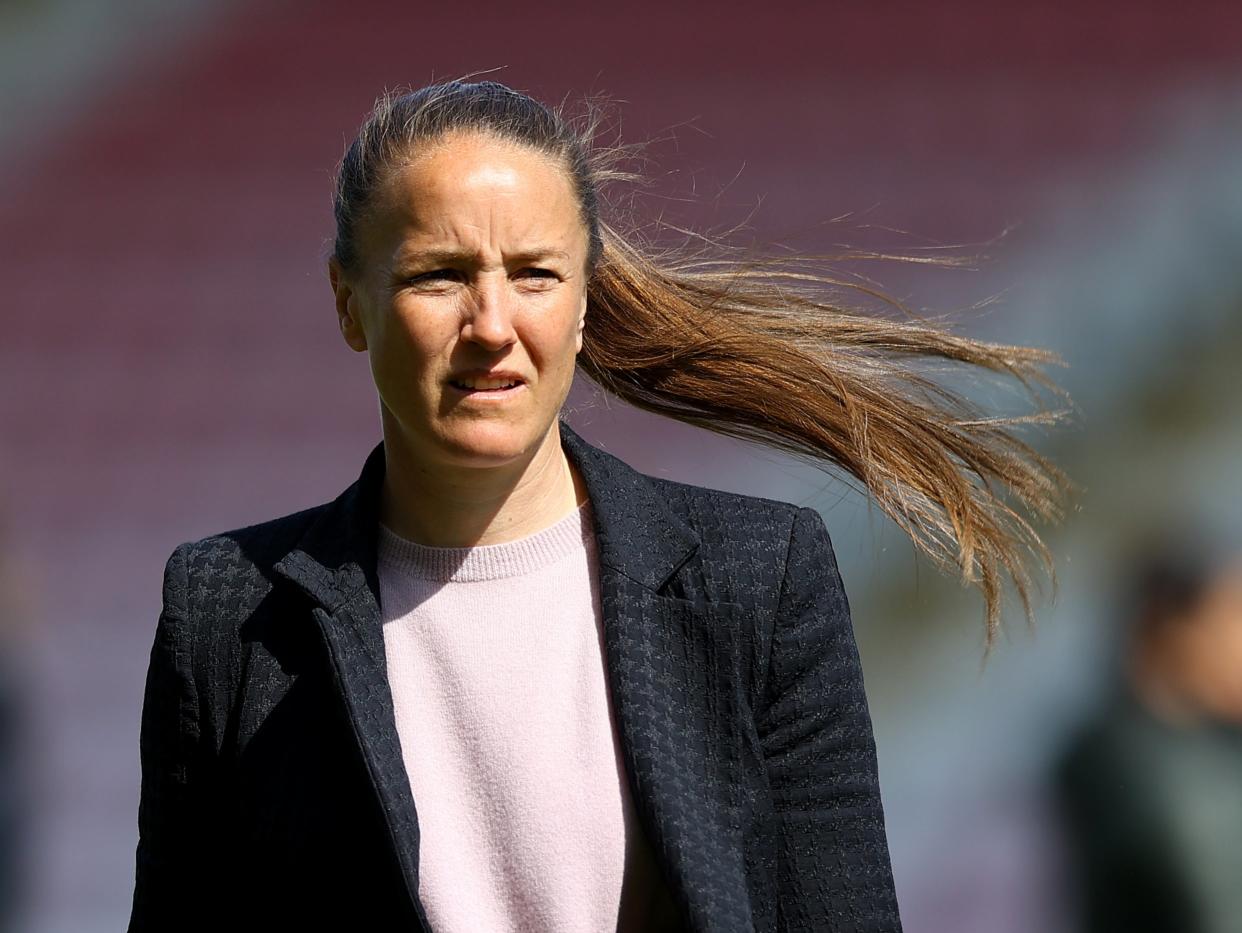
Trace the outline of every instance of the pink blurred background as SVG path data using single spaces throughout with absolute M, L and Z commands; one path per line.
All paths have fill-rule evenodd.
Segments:
M 15 928 L 61 933 L 119 929 L 129 915 L 138 799 L 138 719 L 165 558 L 176 543 L 319 503 L 351 483 L 380 430 L 367 368 L 338 338 L 323 259 L 331 234 L 330 179 L 345 145 L 380 91 L 479 71 L 551 102 L 599 91 L 613 98 L 625 140 L 651 140 L 653 186 L 639 206 L 678 222 L 716 229 L 747 221 L 745 238 L 831 252 L 837 244 L 987 254 L 974 271 L 871 268 L 884 286 L 934 312 L 1000 299 L 960 318 L 965 332 L 1052 347 L 1071 364 L 1058 374 L 1081 408 L 1078 426 L 1037 439 L 1086 488 L 1067 524 L 1049 532 L 1061 583 L 1028 633 L 1018 612 L 985 668 L 979 599 L 935 575 L 885 521 L 842 484 L 802 465 L 576 392 L 569 418 L 584 434 L 645 471 L 821 508 L 840 557 L 867 673 L 899 900 L 910 933 L 1027 933 L 1068 929 L 1072 888 L 1045 778 L 1061 740 L 1096 700 L 1112 658 L 1111 593 L 1125 544 L 1178 522 L 1234 537 L 1242 521 L 1237 464 L 1242 453 L 1242 50 L 1242 8 L 1233 3 L 880 3 L 424 5 L 407 3 L 29 0 L 0 6 L 0 253 L 5 281 L 0 367 L 0 523 L 5 529 L 4 650 L 22 694 L 22 893 Z

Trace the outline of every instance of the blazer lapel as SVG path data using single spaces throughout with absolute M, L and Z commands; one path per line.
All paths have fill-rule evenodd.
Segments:
M 589 445 L 562 421 L 563 445 L 578 467 L 588 489 L 596 528 L 608 674 L 632 794 L 656 856 L 694 930 L 752 930 L 743 852 L 738 827 L 740 768 L 743 755 L 745 702 L 740 671 L 746 611 L 738 604 L 685 599 L 657 592 L 698 549 L 699 536 L 675 515 L 649 479 L 617 458 Z
M 335 684 L 343 702 L 384 817 L 390 843 L 405 882 L 409 903 L 425 933 L 430 928 L 418 896 L 419 827 L 395 723 L 395 711 L 388 682 L 376 570 L 376 547 L 380 497 L 385 464 L 382 442 L 370 453 L 359 479 L 327 507 L 298 543 L 274 568 L 319 604 L 312 613 L 327 649 Z
M 741 606 L 683 599 L 657 592 L 698 549 L 698 535 L 675 515 L 650 481 L 615 457 L 590 445 L 561 421 L 562 445 L 585 479 L 595 523 L 608 676 L 631 794 L 661 869 L 695 930 L 751 929 L 745 870 L 736 830 L 735 768 L 741 754 L 738 630 L 743 620 Z M 359 479 L 331 503 L 274 570 L 304 591 L 317 604 L 313 614 L 328 651 L 334 677 L 385 818 L 390 841 L 424 931 L 429 927 L 417 897 L 419 828 L 396 727 L 392 695 L 388 684 L 376 571 L 376 538 L 385 461 L 382 442 L 370 453 Z

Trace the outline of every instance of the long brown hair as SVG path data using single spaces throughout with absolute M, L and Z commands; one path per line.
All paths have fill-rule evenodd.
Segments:
M 895 319 L 846 307 L 832 298 L 846 282 L 828 275 L 821 259 L 781 257 L 739 258 L 723 247 L 651 248 L 601 217 L 602 191 L 613 182 L 633 178 L 618 168 L 628 149 L 594 145 L 597 115 L 575 120 L 497 82 L 450 82 L 381 97 L 341 162 L 334 199 L 336 229 L 333 256 L 346 272 L 357 266 L 356 229 L 377 184 L 411 149 L 456 131 L 486 132 L 560 159 L 573 181 L 590 241 L 588 303 L 579 368 L 601 388 L 631 405 L 725 435 L 750 440 L 845 472 L 905 531 L 918 548 L 983 591 L 989 642 L 998 626 L 1004 577 L 1010 578 L 1030 618 L 1033 560 L 1055 580 L 1054 561 L 1030 520 L 1059 520 L 1069 481 L 1055 465 L 1012 432 L 1018 424 L 1053 423 L 1065 414 L 1041 405 L 1041 388 L 1063 397 L 1042 368 L 1059 360 L 1046 350 L 973 340 L 916 318 Z M 1035 403 L 1034 412 L 1018 417 L 993 416 L 919 370 L 917 363 L 947 363 L 1016 379 Z

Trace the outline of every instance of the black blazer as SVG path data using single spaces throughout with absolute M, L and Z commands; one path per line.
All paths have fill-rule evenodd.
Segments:
M 824 522 L 812 509 L 649 477 L 587 443 L 562 421 L 562 444 L 585 480 L 597 532 L 607 671 L 630 787 L 646 834 L 687 931 L 900 931 L 879 793 L 873 736 L 847 603 Z M 429 931 L 418 897 L 419 827 L 396 730 L 387 677 L 376 574 L 376 533 L 384 460 L 382 443 L 370 455 L 357 482 L 330 504 L 177 547 L 165 569 L 163 597 L 146 683 L 140 742 L 142 777 L 132 931 L 335 929 Z

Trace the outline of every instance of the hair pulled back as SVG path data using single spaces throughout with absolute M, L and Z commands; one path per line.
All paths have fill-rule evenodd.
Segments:
M 357 267 L 356 231 L 378 184 L 419 148 L 454 132 L 482 132 L 559 159 L 571 176 L 590 239 L 588 300 L 579 368 L 605 391 L 639 408 L 843 470 L 898 524 L 918 548 L 983 591 L 989 644 L 998 626 L 1004 575 L 1010 578 L 1030 618 L 1033 557 L 1056 579 L 1051 555 L 1028 519 L 1059 520 L 1069 481 L 1057 467 L 1010 431 L 1017 424 L 1054 423 L 1066 413 L 1038 406 L 1035 414 L 995 417 L 916 369 L 913 363 L 941 362 L 1015 378 L 1035 402 L 1040 386 L 1060 393 L 1041 368 L 1060 361 L 1049 351 L 964 338 L 920 320 L 894 320 L 842 306 L 827 296 L 844 285 L 883 299 L 883 295 L 822 273 L 823 258 L 738 258 L 705 239 L 703 248 L 657 251 L 614 229 L 600 217 L 601 189 L 612 181 L 634 177 L 614 169 L 624 151 L 595 145 L 596 121 L 576 124 L 561 113 L 499 83 L 453 81 L 381 97 L 341 162 L 334 198 L 336 229 L 333 257 L 347 273 Z
M 334 198 L 336 234 L 333 255 L 344 271 L 354 271 L 358 261 L 355 231 L 376 187 L 393 167 L 408 159 L 420 145 L 428 145 L 453 132 L 483 132 L 546 154 L 568 168 L 589 237 L 588 260 L 593 268 L 602 253 L 598 201 L 599 181 L 590 162 L 587 138 L 556 112 L 533 99 L 494 81 L 471 83 L 453 81 L 398 95 L 383 95 L 347 151 L 339 168 Z

